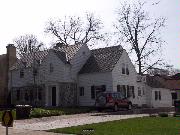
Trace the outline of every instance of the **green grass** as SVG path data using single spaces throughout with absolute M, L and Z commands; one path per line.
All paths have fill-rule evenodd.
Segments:
M 93 135 L 179 135 L 180 133 L 180 119 L 177 117 L 145 117 L 143 118 L 135 118 L 124 120 L 115 121 L 109 122 L 101 123 L 86 125 L 81 126 L 64 128 L 58 129 L 53 129 L 49 131 L 51 132 L 60 133 L 64 133 L 82 135 L 88 135 L 86 134 Z M 83 132 L 83 129 L 92 129 L 95 131 L 93 132 Z

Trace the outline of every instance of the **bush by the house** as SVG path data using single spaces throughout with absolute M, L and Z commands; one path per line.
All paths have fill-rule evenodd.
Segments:
M 47 109 L 41 108 L 33 108 L 30 114 L 30 117 L 32 118 L 47 117 L 52 116 L 65 115 L 72 114 L 87 113 L 89 112 L 93 109 L 89 108 L 80 108 L 76 107 L 78 108 L 51 108 Z
M 161 117 L 168 117 L 168 114 L 166 113 L 159 113 L 158 115 Z

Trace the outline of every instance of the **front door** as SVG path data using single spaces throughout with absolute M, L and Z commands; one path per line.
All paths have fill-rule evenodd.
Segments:
M 52 106 L 56 106 L 56 87 L 52 87 Z

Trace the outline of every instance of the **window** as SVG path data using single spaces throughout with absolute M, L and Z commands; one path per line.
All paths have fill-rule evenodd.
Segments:
M 129 75 L 129 69 L 127 64 L 126 67 L 126 74 Z
M 16 97 L 17 101 L 20 100 L 20 90 L 17 90 L 17 94 Z
M 24 70 L 22 68 L 20 71 L 20 78 L 23 78 L 24 76 Z
M 38 93 L 38 100 L 42 100 L 42 92 L 40 90 Z
M 126 86 L 124 84 L 122 87 L 122 93 L 123 97 L 126 97 Z
M 84 96 L 84 87 L 81 87 L 79 88 L 80 92 L 80 96 Z
M 125 64 L 123 62 L 122 67 L 122 74 L 125 74 Z
M 101 88 L 104 93 L 106 90 L 106 85 L 102 85 Z
M 117 85 L 117 92 L 120 92 L 120 85 Z
M 49 69 L 50 67 L 50 72 L 51 74 L 54 70 L 53 64 L 51 62 L 49 66 L 50 66 Z
M 26 91 L 25 95 L 24 99 L 25 97 L 25 101 L 28 101 L 29 100 L 29 96 L 27 92 Z
M 129 87 L 129 85 L 127 85 L 127 97 L 131 97 L 131 93 Z
M 161 100 L 161 92 L 159 91 L 155 91 L 155 100 Z
M 142 89 L 143 95 L 145 95 L 145 88 L 143 86 Z
M 95 99 L 95 87 L 93 86 L 91 86 L 91 99 Z
M 40 65 L 42 61 L 41 60 L 37 60 L 37 63 Z
M 123 62 L 122 67 L 122 74 L 130 75 L 129 74 L 129 69 L 127 63 L 126 66 Z
M 141 90 L 139 86 L 138 89 L 138 96 L 141 96 Z
M 22 62 L 25 68 L 26 66 L 27 68 L 27 62 Z
M 38 71 L 37 70 L 35 67 L 33 70 L 33 76 L 37 76 Z
M 159 91 L 155 91 L 155 100 L 161 100 L 161 92 Z

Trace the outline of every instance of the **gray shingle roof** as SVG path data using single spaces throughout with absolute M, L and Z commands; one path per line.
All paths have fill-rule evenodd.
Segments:
M 10 69 L 10 70 L 17 69 L 23 66 L 23 68 L 26 64 L 26 67 L 31 67 L 33 63 L 33 58 L 37 61 L 42 61 L 48 54 L 49 50 L 44 50 L 46 51 L 41 51 L 37 52 L 34 54 L 27 54 L 25 55 L 13 65 Z M 63 46 L 60 48 L 52 49 L 53 51 L 58 57 L 59 58 L 65 63 L 69 63 L 67 62 L 70 61 L 80 48 L 83 45 L 79 45 L 80 44 L 76 45 L 65 46 Z
M 114 67 L 120 58 L 123 52 L 123 50 L 121 46 L 114 46 L 112 47 L 101 48 L 99 49 L 91 50 L 91 55 L 90 57 L 80 71 L 79 74 L 87 73 L 100 72 L 105 72 L 112 71 Z
M 67 61 L 70 61 L 81 47 L 82 45 L 83 44 L 78 44 L 76 45 L 64 46 L 57 48 L 56 47 L 56 51 L 65 52 L 66 53 Z

